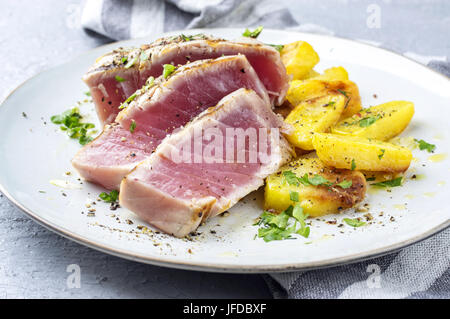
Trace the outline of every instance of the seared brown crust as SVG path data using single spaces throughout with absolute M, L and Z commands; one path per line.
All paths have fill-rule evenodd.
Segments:
M 312 168 L 309 174 L 312 176 L 316 174 L 322 176 L 334 185 L 344 181 L 352 181 L 352 185 L 348 188 L 344 188 L 337 186 L 314 186 L 314 192 L 309 194 L 311 200 L 317 200 L 317 202 L 332 202 L 339 203 L 338 208 L 344 209 L 353 207 L 364 199 L 367 187 L 366 179 L 362 173 L 358 171 L 353 171 L 345 169 L 340 169 L 324 166 L 322 162 L 317 158 L 313 157 L 311 165 L 315 168 Z M 290 167 L 295 170 L 300 165 L 304 163 L 295 161 L 287 164 L 286 169 Z M 278 174 L 282 174 L 280 171 Z
M 324 168 L 322 175 L 335 184 L 344 181 L 352 181 L 351 187 L 345 189 L 341 187 L 331 187 L 331 189 L 321 186 L 322 190 L 320 193 L 320 198 L 327 201 L 337 201 L 343 209 L 352 207 L 363 200 L 366 192 L 367 185 L 365 177 L 361 172 L 342 169 L 328 168 Z
M 173 45 L 196 40 L 206 40 L 212 44 L 225 41 L 225 40 L 202 34 L 196 34 L 198 35 L 188 36 L 183 35 L 160 38 L 150 44 L 145 44 L 138 48 L 126 48 L 120 47 L 98 58 L 93 66 L 88 70 L 87 74 L 119 67 L 124 67 L 128 62 L 131 54 L 131 58 L 137 57 L 137 61 L 131 68 L 138 68 L 141 62 L 139 58 L 142 52 L 146 51 L 150 53 L 154 49 L 162 46 Z M 111 59 L 103 59 L 107 57 Z M 125 61 L 124 58 L 128 58 Z
M 187 42 L 195 41 L 206 44 L 208 46 L 213 48 L 219 44 L 225 42 L 231 42 L 246 47 L 258 47 L 264 45 L 256 41 L 251 41 L 247 42 L 243 41 L 231 41 L 202 34 L 196 34 L 198 35 L 187 36 L 183 35 L 161 38 L 150 44 L 145 44 L 138 48 L 126 48 L 120 47 L 98 58 L 95 63 L 88 71 L 83 78 L 88 78 L 89 74 L 107 70 L 119 67 L 123 69 L 129 61 L 136 58 L 136 62 L 129 68 L 134 69 L 139 69 L 144 65 L 146 61 L 140 61 L 141 52 L 145 52 L 150 58 L 153 54 L 157 54 L 167 46 L 175 46 Z

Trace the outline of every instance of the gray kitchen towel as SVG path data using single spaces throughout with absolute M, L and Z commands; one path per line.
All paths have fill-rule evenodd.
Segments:
M 450 298 L 450 228 L 428 239 L 392 254 L 358 263 L 319 270 L 263 275 L 275 298 Z M 260 25 L 270 28 L 285 29 L 319 33 L 333 34 L 333 31 L 316 25 L 297 23 L 288 10 L 277 1 L 256 0 L 122 0 L 87 0 L 83 11 L 82 26 L 112 39 L 124 39 L 141 37 L 179 29 L 210 27 L 254 27 Z M 406 56 L 413 58 L 450 77 L 450 65 L 447 59 L 435 60 L 408 52 Z

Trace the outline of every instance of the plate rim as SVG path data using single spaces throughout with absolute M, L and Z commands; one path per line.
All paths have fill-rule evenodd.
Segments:
M 88 239 L 50 221 L 31 210 L 14 197 L 0 181 L 0 192 L 17 207 L 34 221 L 49 230 L 77 243 L 107 254 L 133 261 L 171 268 L 188 270 L 227 273 L 265 273 L 288 272 L 334 267 L 358 262 L 386 255 L 397 251 L 424 240 L 445 230 L 450 226 L 450 219 L 420 234 L 391 245 L 363 252 L 311 262 L 302 262 L 273 265 L 246 265 L 211 263 L 197 262 L 188 260 L 184 261 L 175 260 L 164 256 L 152 257 L 130 252 L 124 249 L 114 248 Z M 292 33 L 303 35 L 336 39 L 342 41 L 347 41 L 371 48 L 381 50 L 414 63 L 419 66 L 450 82 L 450 78 L 410 58 L 391 50 L 349 38 L 287 30 L 281 30 L 267 28 L 266 31 Z M 107 47 L 123 43 L 148 39 L 148 37 L 111 42 L 83 52 L 75 56 L 68 61 L 56 65 L 39 72 L 25 80 L 7 94 L 0 104 L 0 108 L 25 84 L 42 74 L 70 63 L 74 60 Z M 159 36 L 188 31 L 192 32 L 237 31 L 243 31 L 238 28 L 205 28 L 200 29 L 176 30 L 163 33 Z

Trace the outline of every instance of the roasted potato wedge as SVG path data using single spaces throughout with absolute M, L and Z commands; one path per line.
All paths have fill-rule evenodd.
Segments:
M 290 192 L 298 192 L 300 204 L 306 213 L 313 217 L 319 216 L 327 214 L 336 213 L 343 209 L 352 207 L 363 200 L 366 190 L 366 182 L 362 173 L 355 171 L 335 169 L 327 167 L 317 158 L 301 158 L 283 167 L 281 171 L 268 177 L 266 181 L 265 194 L 265 208 L 278 211 L 282 211 L 292 204 Z M 351 186 L 347 188 L 343 188 L 335 185 L 330 187 L 326 186 L 314 186 L 310 185 L 306 186 L 301 183 L 297 185 L 288 183 L 283 172 L 290 171 L 300 177 L 306 174 L 311 177 L 317 174 L 325 178 L 333 184 L 339 183 L 343 181 L 351 181 Z
M 400 172 L 407 170 L 412 159 L 412 154 L 410 150 L 406 148 L 392 144 L 371 139 L 358 137 L 321 133 L 314 134 L 312 142 L 319 158 L 328 166 L 345 169 L 373 171 Z
M 407 127 L 413 116 L 414 112 L 414 104 L 407 101 L 393 101 L 365 109 L 354 115 L 353 116 L 342 121 L 335 126 L 331 130 L 333 134 L 357 136 L 376 139 L 382 141 L 386 141 L 398 135 Z
M 306 78 L 310 73 L 313 68 L 320 60 L 319 56 L 314 50 L 311 45 L 306 42 L 302 41 L 297 41 L 284 46 L 281 52 L 281 59 L 286 68 L 288 74 L 292 75 L 294 80 L 300 80 Z
M 304 150 L 313 150 L 312 139 L 314 133 L 319 132 L 328 132 L 331 126 L 337 123 L 345 107 L 346 99 L 342 94 L 332 94 L 305 101 L 301 103 L 293 110 L 289 113 L 284 122 L 291 124 L 295 130 L 287 137 L 290 143 Z
M 325 81 L 342 81 L 349 80 L 348 72 L 342 67 L 334 67 L 324 70 L 323 74 L 318 73 L 313 70 L 310 73 L 307 78 L 308 79 L 320 80 Z
M 320 76 L 320 73 L 316 71 L 313 68 L 305 77 L 305 79 L 310 79 L 315 77 Z
M 327 81 L 317 80 L 312 79 L 301 81 L 292 81 L 287 94 L 287 99 L 291 104 L 295 106 L 305 101 L 329 94 L 342 94 L 346 99 L 346 104 L 341 118 L 343 119 L 351 116 L 361 110 L 361 100 L 358 87 L 354 82 L 346 80 L 342 81 Z

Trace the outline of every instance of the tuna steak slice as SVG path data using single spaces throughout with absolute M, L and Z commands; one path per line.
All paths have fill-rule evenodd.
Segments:
M 292 149 L 280 133 L 283 129 L 283 120 L 273 112 L 269 103 L 260 97 L 252 90 L 240 89 L 221 100 L 218 105 L 205 111 L 183 129 L 167 137 L 150 157 L 141 163 L 123 179 L 120 189 L 120 204 L 134 212 L 144 220 L 159 229 L 177 237 L 184 237 L 196 229 L 201 222 L 228 209 L 243 197 L 263 185 L 265 177 L 275 172 L 291 158 Z M 238 152 L 244 152 L 246 156 L 239 159 Z M 255 139 L 242 139 L 245 134 Z M 229 133 L 236 129 L 236 135 Z
M 214 106 L 225 96 L 241 88 L 247 88 L 256 91 L 263 100 L 269 102 L 266 90 L 252 67 L 243 55 L 222 57 L 214 60 L 198 61 L 179 67 L 167 80 L 162 77 L 157 79 L 152 87 L 140 90 L 135 98 L 126 109 L 121 112 L 114 123 L 106 126 L 102 134 L 93 141 L 82 148 L 73 159 L 72 164 L 86 180 L 99 184 L 109 189 L 118 189 L 122 178 L 133 168 L 152 153 L 164 138 L 174 130 L 187 123 L 207 108 Z
M 119 111 L 118 106 L 137 90 L 141 88 L 150 76 L 157 77 L 162 74 L 164 64 L 184 65 L 186 63 L 194 61 L 238 54 L 244 54 L 252 65 L 268 92 L 272 102 L 276 105 L 280 105 L 283 101 L 288 88 L 288 80 L 285 68 L 281 61 L 279 52 L 274 49 L 255 40 L 230 41 L 199 35 L 189 37 L 181 36 L 160 39 L 149 45 L 144 45 L 140 48 L 127 50 L 119 49 L 99 58 L 86 74 L 83 79 L 89 87 L 101 123 L 106 124 L 113 122 Z

